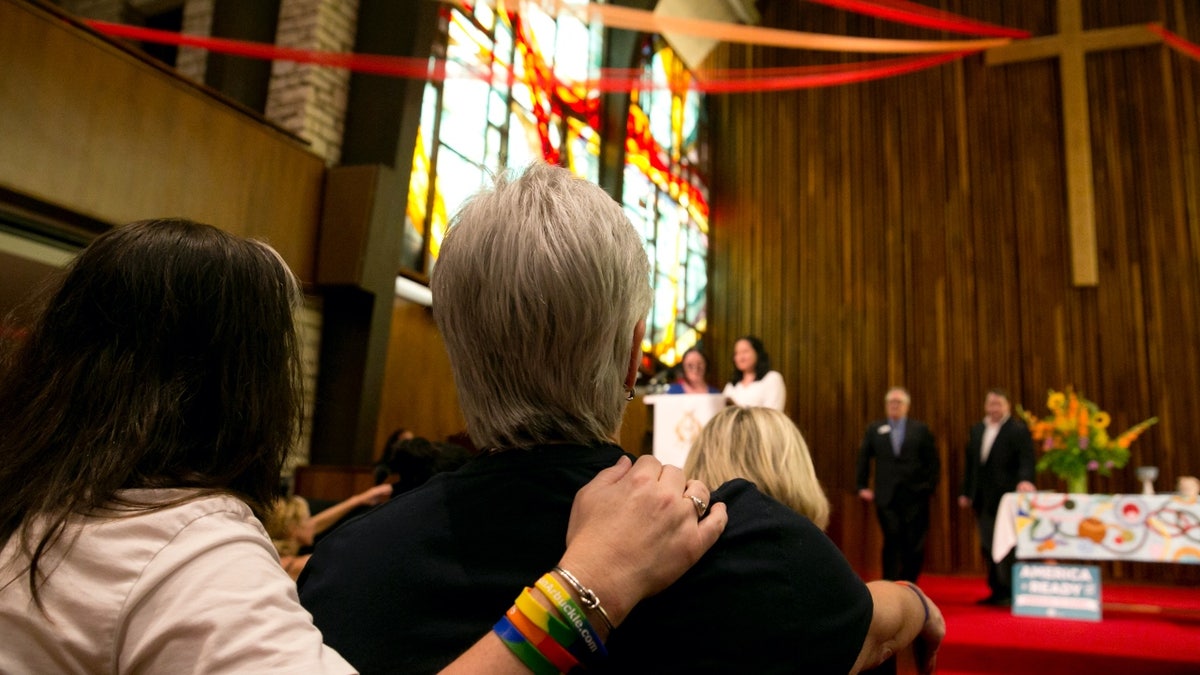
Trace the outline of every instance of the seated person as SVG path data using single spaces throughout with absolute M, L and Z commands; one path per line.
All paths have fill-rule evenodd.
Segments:
M 356 514 L 386 501 L 393 493 L 393 485 L 384 483 L 371 488 L 312 514 L 310 510 L 309 500 L 298 495 L 278 498 L 264 524 L 279 555 L 281 564 L 293 580 L 297 579 L 308 559 L 318 536 L 330 530 L 340 522 Z
M 435 474 L 456 469 L 464 464 L 470 457 L 469 451 L 460 445 L 452 443 L 437 443 L 422 437 L 413 436 L 408 438 L 398 438 L 387 445 L 380 461 L 375 468 L 375 480 L 377 484 L 382 484 L 393 477 L 393 495 L 399 495 L 422 484 Z
M 752 482 L 761 490 L 824 529 L 829 521 L 830 505 L 817 477 L 807 444 L 795 424 L 783 413 L 774 409 L 758 407 L 746 408 L 732 406 L 722 410 L 707 423 L 693 443 L 684 468 L 685 475 L 702 481 L 709 485 L 718 486 L 736 478 L 743 478 Z
M 708 384 L 707 377 L 708 359 L 696 346 L 685 351 L 679 365 L 680 377 L 668 387 L 667 394 L 675 394 L 718 393 L 719 389 Z
M 455 215 L 432 274 L 433 314 L 445 342 L 467 428 L 481 453 L 458 471 L 444 473 L 339 528 L 321 543 L 300 580 L 300 598 L 329 643 L 364 673 L 438 671 L 490 627 L 509 634 L 494 618 L 513 603 L 513 587 L 543 586 L 542 572 L 562 553 L 559 532 L 568 534 L 572 495 L 624 454 L 614 440 L 636 380 L 651 299 L 650 268 L 640 237 L 621 209 L 602 189 L 556 166 L 535 163 L 521 176 L 476 195 Z M 849 673 L 873 666 L 916 640 L 919 668 L 928 673 L 946 628 L 940 612 L 919 589 L 885 581 L 863 582 L 827 536 L 811 522 L 742 480 L 733 480 L 711 495 L 727 509 L 729 523 L 716 544 L 679 580 L 630 611 L 598 593 L 572 616 L 576 625 L 608 626 L 615 611 L 625 622 L 607 638 L 602 671 L 626 673 Z M 703 517 L 710 504 L 696 500 L 697 515 Z

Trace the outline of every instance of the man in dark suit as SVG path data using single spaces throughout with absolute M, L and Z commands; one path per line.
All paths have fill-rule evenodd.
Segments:
M 939 479 L 940 461 L 933 435 L 925 424 L 907 417 L 911 399 L 903 387 L 892 387 L 885 395 L 887 419 L 872 422 L 867 428 L 859 450 L 856 477 L 859 498 L 874 503 L 884 539 L 882 553 L 882 574 L 885 579 L 916 582 L 922 568 L 929 523 L 930 499 Z M 875 489 L 869 489 L 870 463 L 875 460 Z
M 1034 491 L 1035 465 L 1032 439 L 1028 427 L 1017 418 L 1011 416 L 1011 404 L 1007 393 L 1001 389 L 990 389 L 985 400 L 985 419 L 972 427 L 966 451 L 965 473 L 959 503 L 961 507 L 973 507 L 976 515 L 982 553 L 987 569 L 990 595 L 978 603 L 1005 606 L 1011 604 L 1012 574 L 1015 552 L 1011 552 L 999 563 L 993 562 L 992 543 L 996 516 L 1001 498 L 1009 491 Z

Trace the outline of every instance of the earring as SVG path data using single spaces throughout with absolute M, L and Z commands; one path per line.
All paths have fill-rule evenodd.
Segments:
M 625 389 L 626 393 L 625 400 L 628 401 L 633 401 L 635 396 L 634 389 L 631 387 Z

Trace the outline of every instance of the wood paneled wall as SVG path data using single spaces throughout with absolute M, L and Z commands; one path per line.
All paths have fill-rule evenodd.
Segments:
M 449 436 L 465 432 L 465 422 L 459 409 L 448 355 L 429 308 L 404 300 L 396 299 L 393 307 L 392 322 L 377 433 L 376 452 L 378 457 L 388 436 L 397 428 L 407 429 L 420 436 L 437 441 L 445 441 Z
M 831 531 L 860 569 L 877 569 L 873 516 L 853 501 L 855 453 L 866 423 L 883 415 L 883 393 L 890 384 L 903 384 L 912 391 L 912 415 L 927 422 L 936 434 L 944 468 L 935 500 L 927 569 L 982 572 L 973 518 L 956 506 L 968 428 L 980 418 L 986 389 L 1007 387 L 1016 402 L 1043 414 L 1046 389 L 1072 385 L 1111 412 L 1118 430 L 1153 414 L 1162 421 L 1133 446 L 1130 466 L 1109 479 L 1092 479 L 1092 491 L 1138 492 L 1133 466 L 1160 466 L 1159 490 L 1172 490 L 1177 476 L 1200 474 L 1200 285 L 1200 64 L 1156 45 L 1087 56 L 1100 268 L 1099 286 L 1081 289 L 1070 284 L 1058 67 L 1054 60 L 988 67 L 979 55 L 926 71 L 869 83 L 776 93 L 710 97 L 713 148 L 710 331 L 708 341 L 719 378 L 731 375 L 732 342 L 746 332 L 761 336 L 788 385 L 787 411 L 806 435 L 824 484 L 841 510 Z M 765 0 L 759 4 L 766 26 L 849 35 L 931 39 L 958 37 L 903 27 L 790 0 Z M 1156 21 L 1192 40 L 1200 38 L 1200 8 L 1182 1 L 1083 0 L 1084 26 L 1089 29 Z M 1055 3 L 1042 0 L 959 0 L 925 4 L 1044 35 L 1056 32 Z M 873 58 L 722 45 L 710 60 L 709 67 L 786 66 Z M 1175 581 L 1200 579 L 1200 568 L 1180 565 L 1109 566 L 1118 577 Z M 1042 475 L 1038 487 L 1059 488 L 1052 476 Z
M 0 187 L 50 206 L 113 225 L 150 217 L 183 216 L 272 243 L 302 280 L 312 281 L 325 165 L 304 143 L 170 71 L 70 23 L 41 6 L 17 0 L 0 1 Z

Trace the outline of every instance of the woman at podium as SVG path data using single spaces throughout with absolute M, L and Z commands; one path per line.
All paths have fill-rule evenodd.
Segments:
M 679 366 L 679 378 L 670 385 L 666 393 L 671 394 L 704 394 L 719 393 L 718 389 L 710 385 L 707 380 L 708 359 L 696 346 L 685 351 Z
M 754 336 L 745 336 L 736 340 L 734 352 L 734 375 L 724 389 L 723 394 L 736 405 L 744 407 L 767 407 L 783 411 L 787 391 L 781 374 L 771 369 L 769 356 L 766 352 L 760 339 Z

